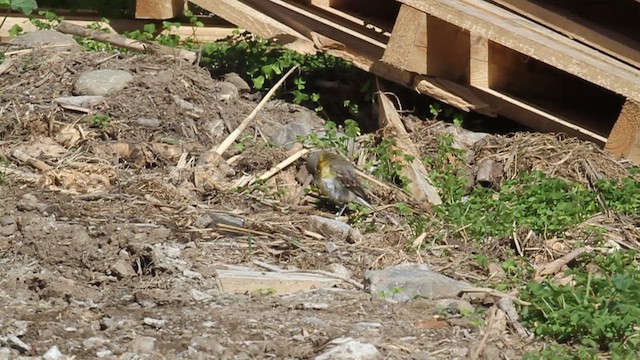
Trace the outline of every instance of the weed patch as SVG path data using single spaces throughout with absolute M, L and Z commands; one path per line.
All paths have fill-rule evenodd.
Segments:
M 579 264 L 566 272 L 573 277 L 573 285 L 557 285 L 551 282 L 530 283 L 522 293 L 523 299 L 533 304 L 522 309 L 521 314 L 524 320 L 537 335 L 555 340 L 559 343 L 575 346 L 578 350 L 569 358 L 590 359 L 599 351 L 611 352 L 612 359 L 636 359 L 640 351 L 640 333 L 637 326 L 640 318 L 640 308 L 637 304 L 637 300 L 640 296 L 640 271 L 636 253 L 631 251 L 621 251 L 613 254 L 584 256 Z M 559 354 L 571 352 L 568 348 L 554 348 Z M 592 266 L 587 270 L 586 264 L 590 262 Z

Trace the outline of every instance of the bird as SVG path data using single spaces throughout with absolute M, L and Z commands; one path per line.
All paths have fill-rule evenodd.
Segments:
M 348 203 L 357 203 L 370 209 L 375 210 L 368 199 L 360 182 L 355 168 L 350 161 L 339 155 L 329 151 L 321 150 L 312 153 L 308 158 L 305 165 L 308 172 L 313 176 L 315 184 L 321 192 L 324 195 L 332 202 L 337 205 L 344 205 L 337 216 L 341 216 L 345 209 Z

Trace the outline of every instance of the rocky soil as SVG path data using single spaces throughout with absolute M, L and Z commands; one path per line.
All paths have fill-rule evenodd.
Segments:
M 333 209 L 313 206 L 298 172 L 304 163 L 300 159 L 265 182 L 272 190 L 232 190 L 252 176 L 258 176 L 300 149 L 293 146 L 296 135 L 322 131 L 324 122 L 311 110 L 275 100 L 269 101 L 235 145 L 221 156 L 213 151 L 255 107 L 261 97 L 234 74 L 215 80 L 202 68 L 159 55 L 122 55 L 24 44 L 9 46 L 0 78 L 0 175 L 0 359 L 352 359 L 515 359 L 535 343 L 506 315 L 512 304 L 497 305 L 504 295 L 470 294 L 462 290 L 489 278 L 489 269 L 458 266 L 467 255 L 463 243 L 425 251 L 407 251 L 411 235 L 398 214 L 391 212 L 373 222 L 377 232 L 358 231 L 354 237 L 312 226 L 311 216 L 319 216 L 335 227 Z M 430 151 L 435 134 L 452 130 L 441 124 L 414 120 L 414 139 L 421 150 Z M 267 140 L 282 147 L 265 146 Z M 495 146 L 481 151 L 499 152 Z

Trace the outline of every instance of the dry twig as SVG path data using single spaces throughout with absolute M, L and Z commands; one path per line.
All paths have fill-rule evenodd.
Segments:
M 299 67 L 296 65 L 283 75 L 281 79 L 274 85 L 260 102 L 254 109 L 240 124 L 217 148 L 215 151 L 221 155 L 225 152 L 244 130 L 249 124 L 261 109 L 262 109 L 288 77 Z

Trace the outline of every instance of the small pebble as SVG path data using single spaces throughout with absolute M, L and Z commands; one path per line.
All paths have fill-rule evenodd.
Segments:
M 151 326 L 156 328 L 160 328 L 164 326 L 166 324 L 166 320 L 157 319 L 146 317 L 143 319 L 143 323 L 146 325 Z

